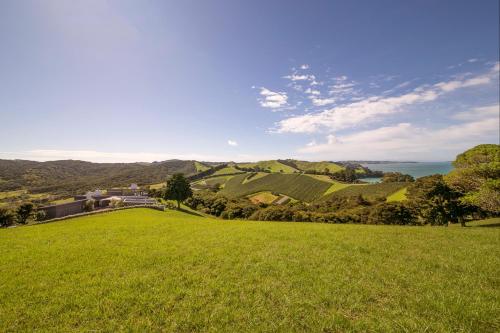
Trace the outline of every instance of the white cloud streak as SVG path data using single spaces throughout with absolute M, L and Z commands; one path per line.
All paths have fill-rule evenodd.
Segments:
M 447 81 L 438 83 L 432 86 L 425 86 L 415 89 L 411 92 L 396 96 L 387 97 L 381 96 L 368 97 L 359 101 L 336 107 L 317 113 L 313 113 L 295 116 L 282 120 L 276 124 L 275 132 L 280 133 L 315 133 L 323 130 L 330 131 L 344 129 L 354 127 L 361 123 L 365 124 L 370 121 L 376 120 L 382 117 L 403 111 L 407 106 L 433 101 L 445 94 L 462 88 L 471 87 L 489 84 L 493 78 L 498 76 L 498 62 L 488 73 L 467 79 Z M 326 105 L 324 101 L 318 100 L 315 103 L 313 98 L 314 105 Z
M 498 143 L 499 130 L 498 125 L 499 119 L 498 112 L 500 105 L 494 105 L 476 108 L 460 114 L 456 119 L 464 120 L 464 122 L 436 129 L 417 127 L 409 123 L 401 123 L 392 126 L 388 126 L 338 137 L 329 134 L 324 143 L 318 144 L 314 141 L 301 148 L 299 152 L 330 160 L 361 159 L 394 159 L 394 155 L 400 159 L 423 160 L 440 160 L 453 158 L 457 152 L 467 149 L 474 145 L 487 142 Z
M 259 101 L 261 106 L 266 108 L 275 109 L 279 109 L 287 105 L 288 96 L 287 96 L 286 92 L 275 92 L 263 87 L 262 86 L 260 93 L 262 97 Z

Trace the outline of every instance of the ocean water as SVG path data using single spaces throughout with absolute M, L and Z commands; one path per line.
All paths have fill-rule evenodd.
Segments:
M 446 174 L 450 172 L 453 168 L 451 162 L 427 162 L 405 163 L 399 163 L 395 162 L 393 163 L 369 164 L 364 164 L 362 165 L 371 169 L 371 170 L 387 172 L 399 172 L 404 174 L 408 174 L 416 178 L 436 174 Z M 363 179 L 364 181 L 375 182 L 380 180 L 376 178 L 366 178 L 368 179 Z

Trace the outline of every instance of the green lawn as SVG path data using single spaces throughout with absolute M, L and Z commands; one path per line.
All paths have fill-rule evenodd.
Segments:
M 222 221 L 175 212 L 162 212 L 144 209 L 133 209 L 40 225 L 0 230 L 0 332 L 39 331 L 88 331 L 263 332 L 498 332 L 500 299 L 500 228 L 463 228 L 339 225 L 304 223 Z

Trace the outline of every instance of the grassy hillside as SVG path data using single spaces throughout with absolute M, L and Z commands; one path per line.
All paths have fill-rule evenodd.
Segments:
M 321 200 L 328 200 L 332 196 L 353 196 L 362 195 L 367 198 L 373 199 L 379 197 L 387 197 L 392 194 L 399 190 L 408 185 L 408 183 L 395 183 L 381 183 L 365 185 L 353 185 L 340 189 L 329 194 L 324 196 Z
M 270 160 L 268 161 L 261 161 L 254 163 L 238 163 L 238 166 L 244 168 L 253 168 L 258 167 L 262 169 L 268 170 L 275 173 L 278 173 L 282 171 L 284 173 L 292 173 L 298 171 L 298 170 L 292 167 L 279 162 L 280 161 L 274 160 Z
M 228 166 L 226 167 L 216 171 L 213 175 L 225 175 L 232 174 L 243 173 L 243 171 L 237 169 L 233 166 Z
M 406 197 L 407 187 L 404 187 L 393 193 L 386 197 L 388 202 L 398 201 L 402 201 L 406 200 Z
M 210 167 L 200 162 L 196 161 L 194 161 L 194 164 L 197 172 L 202 172 L 210 169 Z
M 250 201 L 251 201 L 256 204 L 259 203 L 271 204 L 272 203 L 278 199 L 280 197 L 275 195 L 270 192 L 259 192 L 261 193 L 254 194 L 250 196 L 249 197 Z
M 305 170 L 303 171 L 312 170 L 320 172 L 324 172 L 326 168 L 327 169 L 332 173 L 340 171 L 346 168 L 338 164 L 331 162 L 318 162 L 300 161 L 296 160 L 292 162 L 294 162 L 300 170 Z
M 229 197 L 238 197 L 265 191 L 272 191 L 280 193 L 305 202 L 310 202 L 317 198 L 322 196 L 331 185 L 331 183 L 312 178 L 306 175 L 296 174 L 288 174 L 272 173 L 260 178 L 244 183 L 243 182 L 248 174 L 237 175 L 228 181 L 221 193 Z
M 224 176 L 222 176 L 212 177 L 200 180 L 193 183 L 191 185 L 193 189 L 205 189 L 209 186 L 212 186 L 218 184 L 222 187 L 226 185 L 225 184 L 228 180 L 232 178 L 234 176 L 228 175 Z
M 449 228 L 411 227 L 220 221 L 174 212 L 134 209 L 36 226 L 0 230 L 0 309 L 0 331 L 165 331 L 188 332 L 257 332 L 268 331 L 293 332 L 498 332 L 498 309 L 500 305 L 500 228 Z
M 168 175 L 179 172 L 189 175 L 195 174 L 197 170 L 194 161 L 171 160 L 162 162 L 148 163 L 95 163 L 71 160 L 42 162 L 38 162 L 19 160 L 0 160 L 0 176 L 4 181 L 0 183 L 0 191 L 5 191 L 21 189 L 26 189 L 36 193 L 48 192 L 55 193 L 79 193 L 96 188 L 117 187 L 128 186 L 132 183 L 145 184 L 152 184 L 164 182 Z

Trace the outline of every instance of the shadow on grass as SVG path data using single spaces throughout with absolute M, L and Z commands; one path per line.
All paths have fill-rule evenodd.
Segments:
M 489 224 L 479 225 L 475 227 L 500 227 L 500 223 L 491 223 L 493 224 Z
M 192 211 L 186 209 L 181 207 L 182 208 L 176 208 L 175 210 L 185 213 L 196 216 L 200 217 L 204 217 L 204 216 L 196 212 Z

